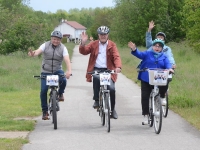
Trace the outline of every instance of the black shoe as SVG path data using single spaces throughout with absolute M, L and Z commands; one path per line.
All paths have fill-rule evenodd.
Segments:
M 115 108 L 111 113 L 111 118 L 117 119 L 118 118 L 117 111 L 116 113 Z
M 42 118 L 42 120 L 49 120 L 49 116 L 48 111 L 43 111 Z
M 95 109 L 99 107 L 99 101 L 97 100 L 96 99 L 93 105 L 94 110 Z

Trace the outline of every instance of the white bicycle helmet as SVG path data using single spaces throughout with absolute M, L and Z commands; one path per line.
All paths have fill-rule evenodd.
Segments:
M 106 26 L 101 26 L 97 29 L 97 33 L 100 34 L 108 34 L 109 32 L 109 28 Z

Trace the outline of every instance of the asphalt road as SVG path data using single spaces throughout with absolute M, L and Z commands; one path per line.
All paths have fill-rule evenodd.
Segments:
M 51 120 L 47 121 L 43 121 L 40 116 L 37 120 L 37 124 L 35 130 L 28 135 L 30 142 L 22 147 L 23 150 L 109 150 L 176 150 L 200 150 L 200 132 L 193 127 L 178 115 L 169 110 L 168 117 L 163 119 L 162 129 L 160 134 L 155 134 L 153 127 L 145 126 L 142 125 L 143 117 L 141 114 L 140 87 L 127 78 L 123 74 L 119 74 L 117 83 L 116 84 L 116 108 L 119 118 L 115 120 L 111 119 L 111 129 L 110 133 L 106 133 L 106 127 L 101 125 L 100 118 L 96 110 L 92 108 L 93 103 L 92 96 L 92 83 L 86 82 L 85 77 L 86 70 L 89 57 L 79 54 L 78 50 L 78 46 L 75 46 L 72 63 L 73 76 L 68 81 L 64 96 L 65 96 L 65 102 L 60 103 L 61 111 L 58 112 L 58 129 L 54 131 L 53 125 Z

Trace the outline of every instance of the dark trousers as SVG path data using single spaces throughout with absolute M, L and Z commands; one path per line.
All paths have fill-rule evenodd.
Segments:
M 40 95 L 41 103 L 42 111 L 48 111 L 47 98 L 48 87 L 50 86 L 46 85 L 46 77 L 45 79 L 41 79 L 41 88 Z M 59 95 L 63 94 L 66 86 L 67 81 L 66 78 L 59 78 L 59 89 L 58 91 Z M 60 70 L 56 71 L 54 74 L 54 75 L 63 74 L 64 76 L 64 71 Z M 41 73 L 41 75 L 51 75 L 51 73 Z
M 93 78 L 93 95 L 94 93 L 93 98 L 93 100 L 99 100 L 100 83 L 100 76 L 98 75 L 94 75 Z M 111 112 L 115 107 L 115 83 L 112 79 L 109 86 L 108 85 L 108 90 L 110 90 L 110 94 L 111 106 Z
M 146 82 L 142 81 L 141 82 L 141 97 L 142 111 L 142 115 L 146 115 L 149 114 L 149 99 L 151 91 L 152 90 L 154 86 L 153 86 Z M 165 86 L 159 86 L 159 89 L 160 97 L 163 98 L 165 97 L 165 93 L 166 93 L 168 88 L 168 84 Z

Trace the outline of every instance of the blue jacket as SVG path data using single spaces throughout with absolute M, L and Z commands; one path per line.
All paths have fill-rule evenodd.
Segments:
M 164 53 L 168 58 L 171 64 L 174 65 L 175 63 L 175 62 L 172 52 L 171 48 L 165 45 L 164 46 L 163 51 Z M 151 48 L 152 44 L 152 39 L 151 32 L 146 32 L 146 46 L 148 50 Z
M 140 52 L 137 48 L 136 51 L 131 51 L 131 54 L 142 60 L 142 62 L 140 66 L 140 70 L 146 68 L 153 68 L 170 69 L 172 67 L 167 56 L 162 52 L 161 53 L 157 58 L 155 57 L 151 47 L 151 50 L 147 51 Z M 146 72 L 139 72 L 138 77 L 138 79 L 146 82 L 149 82 L 149 78 L 148 71 L 144 71 Z

